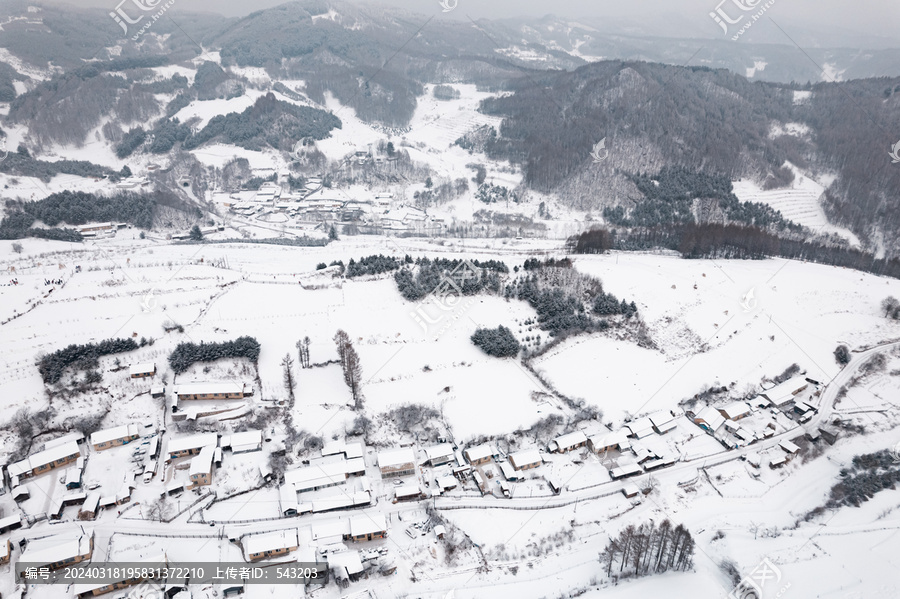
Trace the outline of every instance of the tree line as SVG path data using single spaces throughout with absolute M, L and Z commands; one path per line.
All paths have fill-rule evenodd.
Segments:
M 642 227 L 627 229 L 613 229 L 599 228 L 581 233 L 568 241 L 568 246 L 573 252 L 582 254 L 601 253 L 614 249 L 625 251 L 656 249 L 667 249 L 677 251 L 685 258 L 696 259 L 762 259 L 772 257 L 779 257 L 849 268 L 878 275 L 900 278 L 900 258 L 878 258 L 872 254 L 853 248 L 831 245 L 797 236 L 781 236 L 754 226 L 744 226 L 736 224 L 688 224 L 669 227 Z
M 175 375 L 185 373 L 195 362 L 210 362 L 225 358 L 246 358 L 255 364 L 258 360 L 261 347 L 259 343 L 254 337 L 242 336 L 232 341 L 203 343 L 183 342 L 178 344 L 167 359 Z
M 111 339 L 113 338 L 96 343 L 78 344 L 72 344 L 64 348 L 45 355 L 38 360 L 38 369 L 45 384 L 52 384 L 58 382 L 69 367 L 78 370 L 91 370 L 98 366 L 100 357 L 107 355 L 132 351 L 140 347 L 138 343 L 130 338 Z M 142 345 L 148 343 L 142 339 Z
M 336 345 L 345 383 L 350 391 L 355 404 L 355 410 L 362 410 L 362 394 L 361 389 L 362 381 L 361 379 L 362 375 L 361 364 L 357 353 L 351 342 L 348 334 L 342 330 L 338 330 L 333 338 Z

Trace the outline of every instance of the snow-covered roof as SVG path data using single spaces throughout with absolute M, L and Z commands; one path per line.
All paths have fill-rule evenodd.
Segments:
M 512 466 L 509 462 L 504 461 L 499 463 L 500 468 L 502 473 L 507 480 L 516 480 L 520 477 Z
M 347 478 L 347 465 L 345 460 L 335 462 L 315 464 L 287 471 L 284 473 L 285 483 L 293 485 L 299 491 L 343 483 Z
M 8 528 L 9 527 L 21 523 L 21 517 L 18 513 L 1 519 L 0 520 L 0 529 Z
M 800 450 L 799 446 L 798 446 L 790 441 L 786 440 L 780 442 L 779 445 L 783 450 L 791 454 L 798 452 Z
M 719 409 L 720 412 L 727 418 L 733 420 L 749 414 L 751 410 L 749 405 L 745 402 L 741 401 L 735 401 Z
M 231 447 L 233 452 L 247 451 L 262 445 L 262 431 L 258 430 L 250 430 L 248 431 L 240 432 L 225 436 L 222 439 L 220 445 L 224 447 Z
M 191 460 L 190 472 L 190 476 L 206 475 L 211 473 L 213 456 L 216 448 L 218 447 L 212 445 L 208 445 L 203 447 L 198 455 Z
M 76 533 L 51 536 L 40 539 L 30 540 L 19 561 L 37 564 L 54 564 L 72 558 L 88 554 L 91 550 L 90 545 L 92 535 Z
M 453 458 L 454 454 L 453 447 L 447 443 L 434 446 L 424 449 L 429 460 L 433 460 L 441 458 Z
M 48 449 L 73 441 L 80 442 L 84 440 L 85 436 L 81 431 L 75 431 L 46 442 L 44 443 L 44 449 Z
M 611 476 L 616 477 L 620 477 L 626 475 L 638 473 L 642 471 L 641 467 L 637 464 L 622 464 L 615 468 L 610 471 Z
M 343 453 L 346 458 L 361 458 L 364 454 L 364 445 L 360 442 L 347 442 L 343 440 L 338 440 L 325 443 L 321 451 L 323 456 L 335 455 Z
M 380 513 L 373 513 L 371 514 L 365 514 L 350 518 L 350 534 L 354 537 L 370 534 L 383 532 L 387 530 L 386 520 L 384 514 Z
M 378 464 L 379 468 L 388 468 L 415 463 L 415 456 L 413 448 L 399 448 L 383 450 L 378 452 Z
M 347 575 L 354 575 L 363 572 L 363 568 L 358 551 L 341 551 L 343 552 L 331 553 L 328 557 L 328 564 L 330 569 L 346 569 Z
M 75 455 L 80 455 L 80 451 L 76 441 L 72 440 L 59 445 L 48 448 L 34 454 L 27 459 L 8 465 L 7 470 L 11 476 L 19 476 L 41 466 Z
M 296 548 L 299 544 L 298 539 L 297 529 L 293 528 L 264 534 L 252 535 L 245 538 L 244 544 L 249 555 L 259 554 L 268 551 L 273 551 Z
M 177 437 L 169 440 L 167 450 L 169 454 L 201 448 L 208 446 L 216 446 L 218 442 L 218 437 L 216 433 L 200 433 L 181 437 Z
M 183 395 L 206 394 L 212 395 L 219 394 L 239 394 L 244 392 L 245 384 L 238 382 L 196 382 L 181 384 L 175 387 L 174 392 L 177 395 Z
M 139 434 L 139 430 L 136 424 L 127 424 L 112 428 L 101 430 L 91 434 L 90 439 L 91 444 L 95 445 L 129 437 L 134 436 Z
M 518 468 L 528 465 L 542 462 L 543 460 L 541 453 L 536 449 L 529 449 L 514 453 L 509 456 L 510 461 Z
M 395 488 L 395 496 L 398 498 L 412 497 L 421 493 L 421 491 L 417 484 L 403 484 L 405 485 L 400 485 Z
M 650 418 L 644 417 L 628 424 L 626 426 L 630 431 L 632 436 L 639 438 L 642 438 L 650 435 L 654 433 L 653 427 L 653 423 Z
M 587 438 L 582 431 L 575 431 L 558 437 L 554 440 L 559 448 L 567 448 L 586 443 Z
M 710 406 L 707 406 L 696 415 L 696 420 L 703 420 L 708 425 L 711 430 L 715 431 L 725 422 L 725 418 L 714 408 Z
M 155 363 L 142 363 L 131 365 L 129 369 L 130 376 L 152 374 L 156 371 Z
M 809 385 L 803 376 L 797 376 L 762 392 L 762 394 L 777 405 L 779 405 L 785 401 L 793 397 Z
M 464 454 L 469 461 L 476 461 L 491 457 L 495 452 L 490 444 L 483 444 L 477 446 L 471 447 L 464 450 Z

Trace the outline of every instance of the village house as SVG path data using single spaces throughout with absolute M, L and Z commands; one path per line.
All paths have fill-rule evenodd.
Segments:
M 410 448 L 400 448 L 379 451 L 378 456 L 378 467 L 383 478 L 399 476 L 406 476 L 414 474 L 415 470 L 415 457 L 414 450 Z
M 654 431 L 658 434 L 663 435 L 677 428 L 677 418 L 671 414 L 666 412 L 662 412 L 651 415 L 649 418 L 652 424 Z
M 464 455 L 466 459 L 472 465 L 481 465 L 490 462 L 495 452 L 493 448 L 488 444 L 483 444 L 477 446 L 471 447 L 464 450 Z
M 694 423 L 710 432 L 716 432 L 725 422 L 725 418 L 714 408 L 710 406 L 707 406 L 694 416 Z
M 129 371 L 131 379 L 153 377 L 156 373 L 156 368 L 155 363 L 143 363 L 139 364 L 130 365 Z
M 539 451 L 535 449 L 531 449 L 514 453 L 509 455 L 509 460 L 515 470 L 519 471 L 523 470 L 527 470 L 539 467 L 543 463 L 543 459 Z
M 296 492 L 314 491 L 335 486 L 345 483 L 348 477 L 346 460 L 327 463 L 319 463 L 287 471 L 284 474 L 285 484 L 293 486 Z
M 719 413 L 725 418 L 734 421 L 742 419 L 749 415 L 752 412 L 750 407 L 746 402 L 736 401 L 718 409 Z
M 238 454 L 259 451 L 262 449 L 262 431 L 258 430 L 251 430 L 223 436 L 220 442 L 220 447 L 226 449 L 230 449 L 233 454 Z
M 551 441 L 548 448 L 551 452 L 565 453 L 584 446 L 587 444 L 587 438 L 582 431 L 576 431 L 558 437 Z
M 239 399 L 252 395 L 252 389 L 249 389 L 244 383 L 234 382 L 199 382 L 193 383 L 181 384 L 175 387 L 174 392 L 178 401 L 191 400 Z
M 169 460 L 190 455 L 194 455 L 199 454 L 202 449 L 207 446 L 217 446 L 219 436 L 215 433 L 199 433 L 196 434 L 173 438 L 169 440 L 167 448 Z
M 101 430 L 90 435 L 90 443 L 95 451 L 99 451 L 126 444 L 134 440 L 138 439 L 140 435 L 138 426 L 134 424 L 129 424 L 113 428 Z
M 636 439 L 642 439 L 654 434 L 653 422 L 649 418 L 645 417 L 627 424 L 626 427 L 630 432 L 629 436 Z
M 80 563 L 91 558 L 93 550 L 93 533 L 88 534 L 83 531 L 76 533 L 70 533 L 29 540 L 25 550 L 22 554 L 19 561 L 29 563 L 36 567 L 44 567 L 54 570 L 70 565 Z
M 614 480 L 638 474 L 642 472 L 642 468 L 636 463 L 630 463 L 628 464 L 621 464 L 609 471 L 610 477 Z
M 613 450 L 626 451 L 631 448 L 631 442 L 626 431 L 621 430 L 604 435 L 591 436 L 588 440 L 588 448 L 595 453 L 601 453 Z
M 418 500 L 422 498 L 422 494 L 418 484 L 413 483 L 397 486 L 395 489 L 395 502 L 412 501 Z
M 297 549 L 299 545 L 297 529 L 287 529 L 271 533 L 252 535 L 245 538 L 244 544 L 249 562 L 257 561 L 265 558 L 274 557 L 285 555 Z
M 370 514 L 364 514 L 356 517 L 350 518 L 350 533 L 344 536 L 345 540 L 362 541 L 370 541 L 374 539 L 384 539 L 387 535 L 387 528 L 385 516 L 380 513 Z
M 8 475 L 21 479 L 41 474 L 74 462 L 81 456 L 77 442 L 73 440 L 58 445 L 54 445 L 32 455 L 28 458 L 12 464 L 7 467 Z
M 782 408 L 792 403 L 799 394 L 807 389 L 810 383 L 805 378 L 797 376 L 762 392 L 761 394 L 772 402 L 773 405 Z
M 780 442 L 779 445 L 786 453 L 793 455 L 800 451 L 800 447 L 790 441 L 785 440 Z
M 191 488 L 210 485 L 212 480 L 212 476 L 213 458 L 216 447 L 212 445 L 207 445 L 202 448 L 197 456 L 191 459 L 191 463 L 189 477 L 191 481 Z
M 455 458 L 453 447 L 447 443 L 446 443 L 430 447 L 425 449 L 429 465 L 435 467 L 452 462 Z
M 22 524 L 22 520 L 20 514 L 15 514 L 10 516 L 0 519 L 0 534 L 6 533 L 17 529 L 21 528 Z

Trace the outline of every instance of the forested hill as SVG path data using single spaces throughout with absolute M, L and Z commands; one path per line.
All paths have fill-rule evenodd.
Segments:
M 504 158 L 522 164 L 528 185 L 538 190 L 555 192 L 580 209 L 619 204 L 623 210 L 632 210 L 643 194 L 633 184 L 638 173 L 656 173 L 667 167 L 682 167 L 735 180 L 748 177 L 776 188 L 791 182 L 793 175 L 781 167 L 788 161 L 812 174 L 837 176 L 826 193 L 826 208 L 832 221 L 852 229 L 861 239 L 872 240 L 882 236 L 890 254 L 900 249 L 900 168 L 892 166 L 888 152 L 897 135 L 896 123 L 900 121 L 900 77 L 798 86 L 753 82 L 728 71 L 633 62 L 611 61 L 589 65 L 573 71 L 520 78 L 513 95 L 484 100 L 482 111 L 505 118 L 497 134 L 484 136 L 484 148 L 493 158 Z M 591 155 L 593 145 L 604 138 L 608 157 L 596 163 Z M 788 123 L 794 133 L 784 133 Z

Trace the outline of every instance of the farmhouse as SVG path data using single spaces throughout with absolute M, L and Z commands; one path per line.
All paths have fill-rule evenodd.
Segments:
M 498 464 L 504 477 L 508 481 L 513 482 L 517 482 L 524 479 L 523 475 L 515 470 L 509 462 L 504 461 L 499 463 Z
M 610 477 L 614 480 L 630 476 L 641 473 L 642 471 L 641 467 L 637 464 L 631 463 L 633 464 L 626 464 L 618 466 L 609 471 Z
M 556 438 L 549 444 L 550 451 L 561 453 L 565 453 L 584 446 L 587 444 L 587 438 L 582 431 L 576 431 Z
M 0 519 L 0 534 L 8 532 L 16 529 L 21 528 L 22 524 L 21 516 L 17 514 Z
M 781 455 L 770 460 L 770 468 L 774 469 L 782 466 L 786 463 L 788 459 L 786 454 L 781 454 Z
M 10 539 L 7 539 L 0 547 L 0 565 L 9 563 L 12 547 L 12 543 Z
M 785 440 L 779 443 L 779 445 L 783 450 L 789 454 L 794 454 L 799 452 L 800 448 L 795 444 L 790 441 Z
M 663 435 L 677 428 L 677 418 L 666 412 L 660 412 L 649 417 L 654 430 L 658 434 Z
M 190 473 L 191 487 L 196 488 L 202 486 L 210 485 L 212 477 L 212 468 L 213 456 L 217 448 L 212 445 L 207 445 L 202 448 L 197 456 L 191 460 Z
M 38 475 L 71 463 L 77 460 L 80 456 L 80 451 L 77 442 L 73 440 L 43 450 L 34 454 L 27 459 L 11 464 L 6 468 L 11 477 L 15 476 L 21 478 Z
M 599 453 L 617 449 L 621 451 L 625 451 L 631 448 L 631 442 L 627 436 L 627 432 L 623 431 L 618 431 L 605 435 L 594 436 L 588 439 L 588 448 L 595 453 Z
M 454 460 L 454 452 L 453 447 L 449 444 L 446 443 L 424 449 L 428 458 L 428 462 L 430 466 L 434 467 L 449 463 Z
M 468 448 L 464 452 L 464 454 L 469 463 L 473 465 L 481 465 L 490 461 L 495 452 L 489 444 L 484 444 Z
M 140 436 L 138 426 L 134 424 L 129 424 L 113 428 L 101 430 L 91 434 L 90 441 L 92 446 L 95 451 L 100 451 L 125 444 L 136 439 Z
M 414 501 L 422 498 L 422 494 L 420 489 L 416 483 L 397 486 L 395 490 L 395 501 L 399 502 L 406 501 Z
M 345 483 L 347 479 L 347 469 L 345 461 L 317 464 L 284 472 L 285 484 L 293 486 L 296 492 L 314 491 L 325 488 L 331 487 Z
M 364 454 L 364 445 L 360 442 L 347 442 L 343 440 L 326 442 L 321 450 L 322 456 L 326 456 L 343 454 L 346 459 L 362 458 Z
M 751 413 L 750 407 L 746 402 L 736 401 L 718 409 L 719 413 L 725 418 L 735 421 L 742 419 Z
M 195 455 L 200 453 L 201 449 L 207 446 L 216 446 L 218 442 L 218 437 L 216 433 L 201 433 L 197 434 L 174 438 L 168 442 L 167 452 L 169 455 L 169 459 L 172 459 L 189 455 Z
M 196 383 L 189 383 L 176 386 L 174 392 L 178 401 L 193 400 L 234 399 L 241 399 L 252 394 L 252 389 L 249 389 L 244 383 L 230 382 L 198 382 Z
M 156 374 L 156 368 L 155 363 L 143 363 L 131 365 L 129 369 L 130 377 L 133 379 L 151 377 Z
M 626 425 L 626 427 L 630 432 L 630 437 L 638 439 L 642 439 L 651 435 L 654 434 L 653 424 L 650 418 L 645 417 Z
M 223 436 L 220 443 L 220 447 L 231 450 L 233 454 L 238 454 L 259 451 L 262 449 L 262 431 L 258 430 L 252 430 Z
M 270 557 L 285 555 L 299 547 L 297 529 L 287 529 L 285 530 L 263 534 L 253 535 L 246 538 L 245 545 L 246 552 L 250 562 Z
M 526 470 L 536 468 L 542 464 L 543 460 L 539 451 L 535 449 L 531 449 L 514 453 L 509 456 L 509 460 L 515 470 Z
M 762 395 L 771 401 L 776 407 L 784 407 L 794 401 L 795 397 L 809 387 L 809 382 L 804 378 L 799 376 L 788 380 L 769 389 L 764 391 Z
M 345 536 L 345 540 L 362 541 L 370 541 L 374 539 L 382 539 L 386 537 L 387 533 L 387 528 L 385 516 L 380 513 L 372 513 L 350 518 L 350 530 L 349 534 Z
M 415 473 L 415 457 L 414 450 L 410 448 L 395 449 L 383 450 L 378 453 L 378 464 L 382 477 L 407 476 Z
M 714 432 L 720 428 L 725 422 L 725 418 L 715 408 L 708 406 L 695 415 L 694 422 L 701 427 L 710 432 Z
M 55 570 L 65 566 L 82 562 L 91 558 L 93 549 L 93 534 L 88 535 L 82 531 L 81 533 L 56 535 L 39 539 L 33 539 L 29 541 L 25 550 L 18 561 L 30 563 L 37 567 L 44 567 Z

